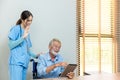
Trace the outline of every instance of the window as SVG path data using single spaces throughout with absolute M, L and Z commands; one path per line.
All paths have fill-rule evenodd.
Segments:
M 77 0 L 77 44 L 78 66 L 78 74 L 80 75 L 84 75 L 84 72 L 88 73 L 95 72 L 106 72 L 111 73 L 116 71 L 116 44 L 115 27 L 116 29 L 115 20 L 116 16 L 115 15 L 115 0 L 81 0 Z

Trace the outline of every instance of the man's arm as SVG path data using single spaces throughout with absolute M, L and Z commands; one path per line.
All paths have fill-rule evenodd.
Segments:
M 44 75 L 48 74 L 46 72 L 46 68 L 47 68 L 45 64 L 45 61 L 41 55 L 38 57 L 37 70 L 37 72 L 40 77 L 43 75 Z
M 45 62 L 43 58 L 40 56 L 39 55 L 38 61 L 37 70 L 39 74 L 39 75 L 43 75 L 47 74 L 52 71 L 52 70 L 58 66 L 58 64 L 56 64 L 49 66 L 45 66 Z
M 52 71 L 53 69 L 57 67 L 55 63 L 54 65 L 48 66 L 46 69 L 46 73 L 48 73 Z
M 55 68 L 61 66 L 62 67 L 66 67 L 67 65 L 67 63 L 65 62 L 60 62 L 58 63 L 57 63 L 51 66 L 48 66 L 46 69 L 46 73 L 52 72 L 51 71 Z
M 38 73 L 40 76 L 45 75 L 49 73 L 57 67 L 60 66 L 66 66 L 66 63 L 64 62 L 57 63 L 53 65 L 49 66 L 46 66 L 45 59 L 44 61 L 43 57 L 39 56 L 38 61 L 37 69 Z

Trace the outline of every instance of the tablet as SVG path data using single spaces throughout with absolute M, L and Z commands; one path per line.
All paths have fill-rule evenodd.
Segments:
M 61 73 L 60 77 L 66 77 L 66 76 L 69 72 L 73 72 L 77 66 L 77 64 L 68 64 L 64 71 Z

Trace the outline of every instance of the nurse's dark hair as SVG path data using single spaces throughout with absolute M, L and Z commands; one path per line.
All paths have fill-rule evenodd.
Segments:
M 22 20 L 24 20 L 30 17 L 31 15 L 33 17 L 32 13 L 30 11 L 26 10 L 22 12 L 20 18 L 16 23 L 16 25 L 18 25 L 22 23 Z

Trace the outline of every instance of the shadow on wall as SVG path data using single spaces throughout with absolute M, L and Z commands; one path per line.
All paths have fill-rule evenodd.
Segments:
M 9 80 L 9 72 L 8 69 L 9 71 L 8 62 L 9 52 L 8 43 L 7 39 L 4 39 L 3 42 L 0 42 L 1 43 L 0 48 L 0 80 Z
M 32 62 L 30 62 L 29 65 L 27 73 L 27 80 L 31 80 L 32 78 Z

